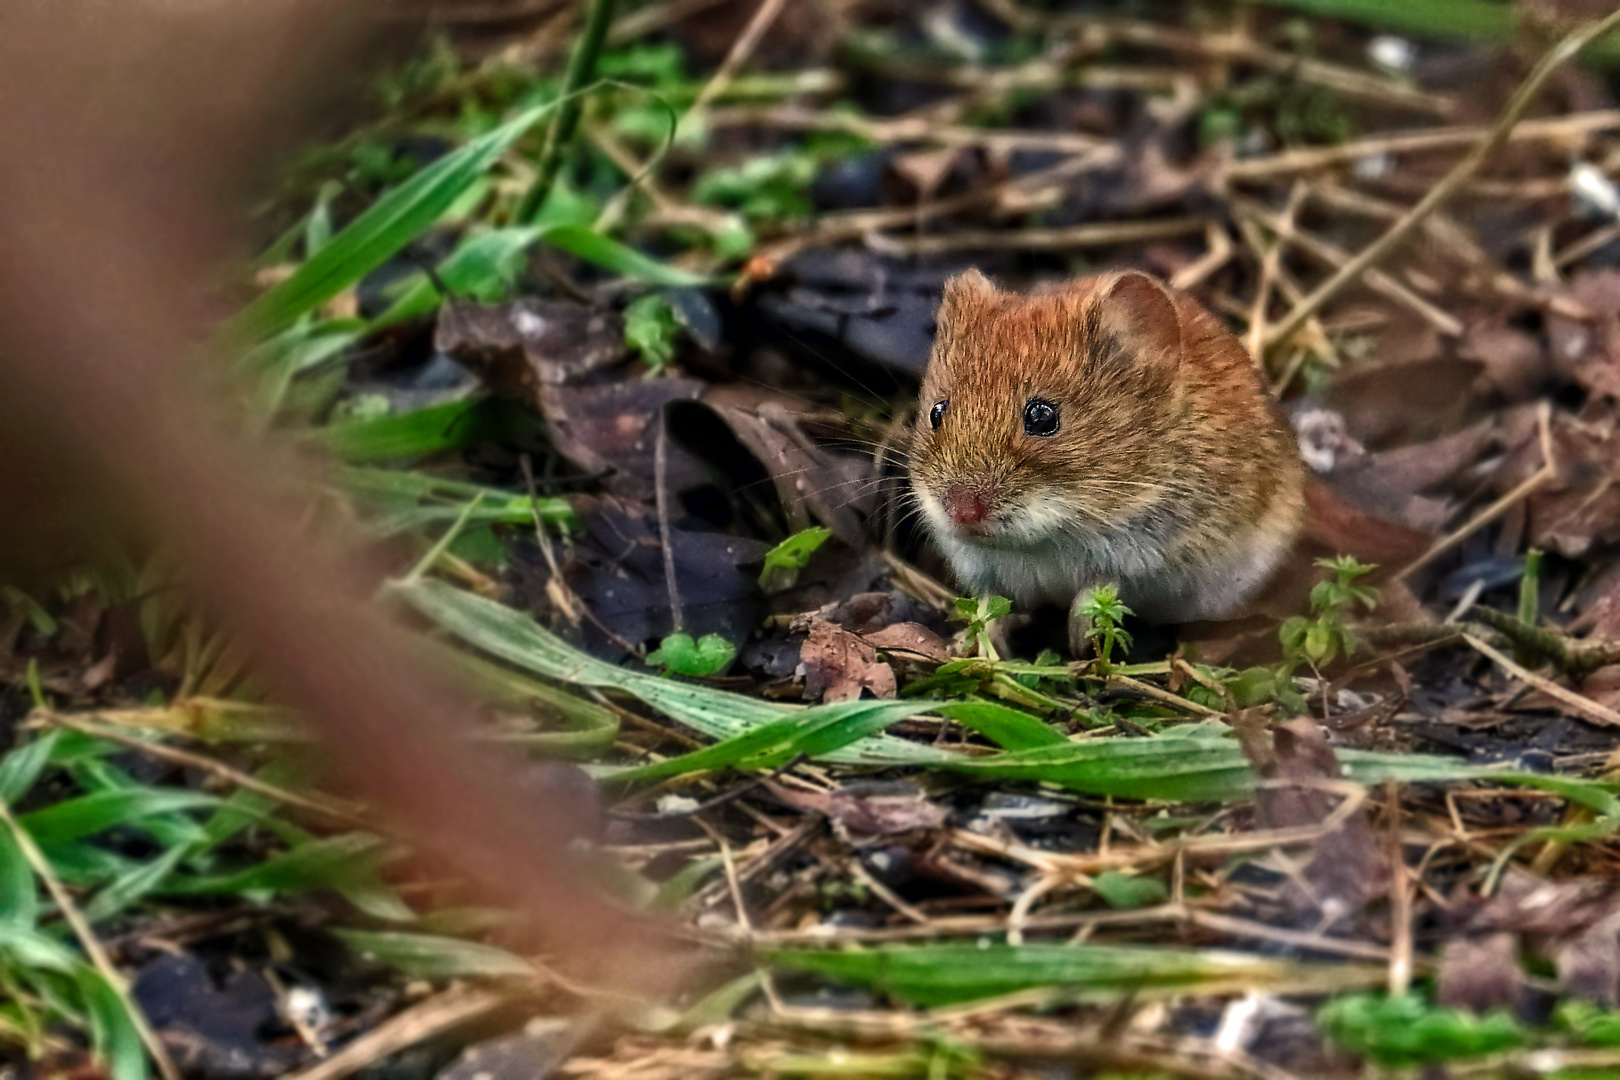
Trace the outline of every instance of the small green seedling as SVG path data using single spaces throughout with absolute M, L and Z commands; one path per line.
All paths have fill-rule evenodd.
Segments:
M 1517 618 L 1528 627 L 1535 627 L 1539 619 L 1539 577 L 1543 555 L 1542 551 L 1533 548 L 1526 551 L 1524 571 L 1520 582 L 1517 611 Z
M 980 657 L 997 662 L 1000 658 L 990 639 L 987 631 L 988 623 L 1011 614 L 1012 606 L 1011 601 L 998 595 L 979 598 L 957 598 L 954 602 L 956 613 L 953 617 L 968 623 L 966 634 L 968 642 L 974 645 Z
M 1121 909 L 1138 908 L 1165 902 L 1169 897 L 1164 883 L 1156 878 L 1132 876 L 1113 870 L 1107 870 L 1096 876 L 1092 882 L 1093 892 L 1112 908 Z
M 1133 645 L 1132 636 L 1120 627 L 1124 618 L 1135 613 L 1119 599 L 1116 585 L 1105 584 L 1096 587 L 1077 609 L 1079 614 L 1090 621 L 1090 629 L 1086 635 L 1094 642 L 1097 652 L 1097 668 L 1106 674 L 1116 647 L 1127 654 Z
M 637 299 L 627 306 L 624 312 L 626 345 L 638 352 L 651 374 L 660 374 L 672 363 L 675 354 L 674 339 L 681 326 L 672 306 L 661 294 L 651 294 Z
M 807 565 L 810 558 L 832 534 L 829 528 L 813 526 L 794 533 L 765 554 L 763 569 L 759 577 L 759 586 L 767 593 L 777 593 L 793 587 L 797 582 L 800 571 Z
M 1329 1001 L 1317 1014 L 1317 1024 L 1336 1043 L 1386 1068 L 1413 1067 L 1454 1059 L 1480 1057 L 1523 1045 L 1528 1035 L 1509 1013 L 1498 1011 L 1482 1017 L 1464 1011 L 1440 1007 L 1414 994 L 1391 997 L 1380 994 L 1355 994 Z
M 726 668 L 736 656 L 736 647 L 721 635 L 712 633 L 695 640 L 685 632 L 676 632 L 665 637 L 658 649 L 647 655 L 646 662 L 650 665 L 664 667 L 667 671 L 689 676 L 703 677 L 717 675 Z
M 1283 623 L 1279 632 L 1285 658 L 1284 673 L 1303 663 L 1315 670 L 1330 663 L 1340 655 L 1351 656 L 1360 644 L 1345 619 L 1357 605 L 1371 612 L 1380 598 L 1376 589 L 1355 583 L 1356 579 L 1370 572 L 1375 567 L 1361 564 L 1352 557 L 1340 556 L 1332 559 L 1319 559 L 1316 564 L 1333 571 L 1333 577 L 1316 584 L 1310 592 L 1311 616 L 1294 616 Z

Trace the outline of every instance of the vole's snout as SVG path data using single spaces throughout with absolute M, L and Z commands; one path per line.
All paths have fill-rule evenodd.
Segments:
M 965 531 L 976 531 L 990 513 L 990 501 L 987 493 L 983 488 L 964 482 L 957 481 L 947 486 L 943 500 L 944 508 L 954 522 Z

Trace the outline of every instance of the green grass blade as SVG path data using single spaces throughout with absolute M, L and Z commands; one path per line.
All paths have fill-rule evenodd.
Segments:
M 940 706 L 934 711 L 984 736 L 1004 749 L 1011 751 L 1029 750 L 1044 746 L 1067 745 L 1068 741 L 1059 731 L 1027 713 L 996 702 L 970 701 Z
M 0 925 L 8 925 L 29 931 L 36 925 L 39 911 L 38 890 L 33 871 L 10 829 L 0 827 Z
M 1199 724 L 1175 728 L 1152 738 L 1113 737 L 1088 739 L 987 757 L 952 759 L 950 769 L 985 779 L 1049 784 L 1092 795 L 1172 802 L 1224 802 L 1251 797 L 1257 777 L 1243 750 L 1223 724 Z M 1596 782 L 1487 768 L 1436 755 L 1342 750 L 1336 752 L 1346 779 L 1368 785 L 1391 781 L 1402 783 L 1492 781 L 1547 790 L 1608 814 L 1619 805 L 1607 785 Z
M 101 791 L 63 801 L 18 817 L 19 823 L 41 844 L 62 843 L 97 833 L 116 826 L 139 825 L 147 819 L 194 809 L 217 807 L 221 801 L 218 797 L 199 792 L 146 788 Z
M 190 845 L 178 845 L 168 849 L 164 854 L 118 877 L 102 889 L 82 910 L 89 923 L 95 924 L 119 914 L 144 897 L 161 889 L 162 885 L 179 867 L 191 850 Z
M 1374 985 L 1388 973 L 1376 965 L 1310 964 L 1232 952 L 1151 947 L 1048 944 L 1023 945 L 946 943 L 916 946 L 828 950 L 788 949 L 763 951 L 762 958 L 780 967 L 814 973 L 886 993 L 898 1000 L 923 1007 L 936 1007 L 1046 988 L 1064 992 L 1066 996 L 1095 999 L 1195 992 L 1217 985 L 1258 989 L 1268 986 L 1344 987 Z
M 700 287 L 711 283 L 707 276 L 669 266 L 585 226 L 570 224 L 561 224 L 544 229 L 541 239 L 546 244 L 626 277 L 666 287 Z
M 466 643 L 524 669 L 561 683 L 613 689 L 628 693 L 682 723 L 716 739 L 728 739 L 790 716 L 804 722 L 817 716 L 812 710 L 797 709 L 609 664 L 572 647 L 525 614 L 430 578 L 409 584 L 395 583 L 390 590 L 423 616 Z M 826 761 L 879 765 L 945 763 L 957 755 L 883 735 L 872 735 L 823 756 Z M 930 707 L 926 702 L 886 702 L 877 704 L 894 709 L 890 722 Z
M 1361 23 L 1383 30 L 1420 38 L 1459 39 L 1474 41 L 1510 41 L 1521 33 L 1518 5 L 1497 0 L 1257 0 L 1264 5 L 1295 10 L 1312 16 Z M 1610 36 L 1592 43 L 1584 52 L 1587 59 L 1606 65 L 1620 63 L 1620 37 Z
M 394 852 L 382 838 L 356 831 L 306 843 L 239 872 L 188 879 L 172 879 L 165 888 L 166 894 L 181 895 L 300 891 L 352 883 L 370 883 L 379 868 Z
M 456 297 L 472 297 L 486 303 L 499 301 L 521 269 L 521 255 L 542 233 L 535 226 L 492 230 L 464 239 L 454 252 L 439 263 L 435 271 L 440 283 Z M 428 314 L 435 310 L 444 298 L 425 274 L 417 273 L 405 279 L 405 292 L 369 324 L 373 331 Z
M 37 930 L 0 919 L 0 968 L 21 971 L 43 971 L 55 974 L 72 974 L 82 962 L 77 953 L 57 939 Z
M 254 300 L 231 322 L 230 333 L 244 340 L 254 340 L 284 328 L 376 269 L 423 233 L 533 125 L 557 107 L 558 101 L 526 110 L 503 125 L 433 162 L 371 205 L 289 277 Z
M 136 1023 L 130 1015 L 125 1001 L 98 971 L 86 966 L 78 972 L 76 982 L 89 1019 L 93 1046 L 97 1053 L 107 1061 L 111 1080 L 143 1080 L 148 1076 L 145 1050 Z
M 797 756 L 819 758 L 871 734 L 899 720 L 928 710 L 929 704 L 873 701 L 856 701 L 823 706 L 778 719 L 698 751 L 674 759 L 612 774 L 610 778 L 616 782 L 641 782 L 730 767 L 771 769 Z
M 363 955 L 389 964 L 414 977 L 426 979 L 479 978 L 535 978 L 535 968 L 521 957 L 498 947 L 454 938 L 414 933 L 335 930 L 335 935 Z
M 50 760 L 60 736 L 60 730 L 49 733 L 9 753 L 0 762 L 0 800 L 12 806 L 26 795 Z
M 483 505 L 471 516 L 471 523 L 531 524 L 536 511 L 544 523 L 573 531 L 579 522 L 566 498 L 544 497 L 532 501 L 527 495 L 516 495 L 501 489 L 414 472 L 376 468 L 353 467 L 340 470 L 337 477 L 353 496 L 385 512 L 377 527 L 388 534 L 460 517 L 467 501 L 483 496 Z
M 1306 12 L 1315 16 L 1369 24 L 1383 29 L 1425 37 L 1495 40 L 1507 37 L 1515 27 L 1515 13 L 1512 5 L 1488 0 L 1262 0 L 1265 4 Z

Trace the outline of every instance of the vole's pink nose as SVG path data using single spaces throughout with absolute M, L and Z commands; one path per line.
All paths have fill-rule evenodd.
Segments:
M 975 525 L 981 523 L 989 513 L 988 503 L 983 490 L 963 483 L 951 483 L 946 490 L 943 502 L 946 511 L 958 525 Z

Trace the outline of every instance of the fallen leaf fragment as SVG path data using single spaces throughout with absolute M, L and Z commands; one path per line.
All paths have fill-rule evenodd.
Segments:
M 833 702 L 860 698 L 864 689 L 879 698 L 894 697 L 898 689 L 893 667 L 879 659 L 876 645 L 834 623 L 820 618 L 813 620 L 800 652 L 806 699 Z

